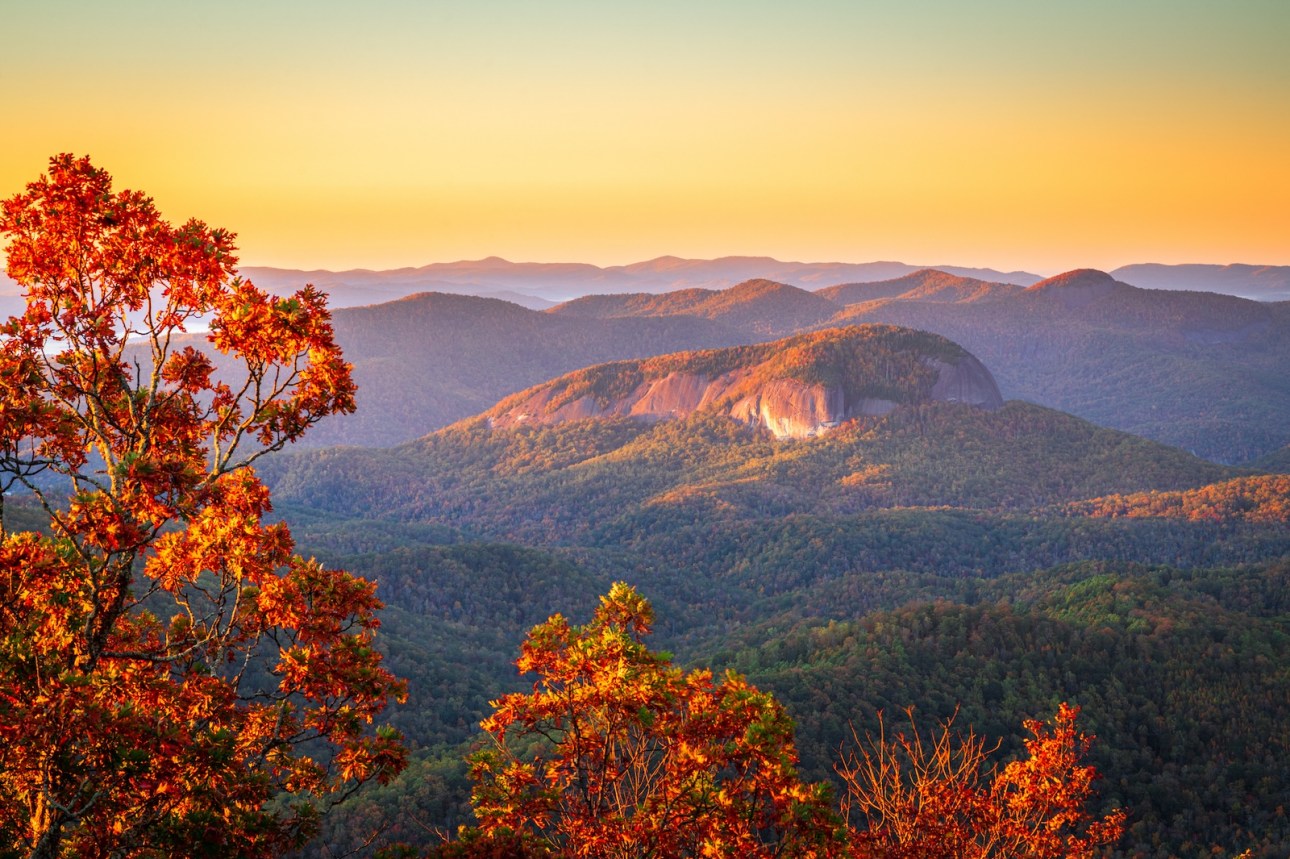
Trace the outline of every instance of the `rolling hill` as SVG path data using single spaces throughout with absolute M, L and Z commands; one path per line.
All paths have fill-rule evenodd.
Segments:
M 884 326 L 863 326 L 795 336 L 777 342 L 603 364 L 568 374 L 505 399 L 484 414 L 395 448 L 323 451 L 286 457 L 268 466 L 277 497 L 347 517 L 378 508 L 392 519 L 453 524 L 465 517 L 480 527 L 489 514 L 488 532 L 501 536 L 512 523 L 541 522 L 554 511 L 568 511 L 586 527 L 639 511 L 675 507 L 833 511 L 874 507 L 943 505 L 1023 510 L 1116 493 L 1193 488 L 1237 474 L 1188 454 L 1038 406 L 999 400 L 988 371 L 960 347 L 936 335 Z
M 817 290 L 817 295 L 844 306 L 887 298 L 900 298 L 908 300 L 951 301 L 979 301 L 1005 297 L 1021 291 L 1024 287 L 1011 283 L 990 282 L 934 269 L 924 269 L 894 279 L 873 282 L 840 284 Z
M 562 315 L 601 318 L 692 316 L 720 321 L 755 336 L 783 336 L 817 324 L 833 315 L 839 309 L 830 299 L 795 287 L 763 279 L 753 279 L 722 290 L 690 289 L 660 294 L 645 293 L 589 296 L 558 305 L 551 313 Z

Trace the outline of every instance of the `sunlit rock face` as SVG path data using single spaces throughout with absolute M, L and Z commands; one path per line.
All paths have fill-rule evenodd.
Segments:
M 705 408 L 719 408 L 733 418 L 751 425 L 764 427 L 777 438 L 808 438 L 818 436 L 848 419 L 886 415 L 899 405 L 895 401 L 875 397 L 847 398 L 843 389 L 789 379 L 774 379 L 746 391 L 750 370 L 740 369 L 710 379 L 702 374 L 676 372 L 642 383 L 624 397 L 602 404 L 587 395 L 556 405 L 561 389 L 551 386 L 540 388 L 489 419 L 492 426 L 501 428 L 529 423 L 548 425 L 589 418 L 628 417 L 651 421 L 686 417 Z M 924 359 L 938 374 L 926 400 L 960 403 L 993 410 L 1004 403 L 990 371 L 973 356 L 965 355 L 952 362 Z
M 793 380 L 776 380 L 737 401 L 729 412 L 731 417 L 752 424 L 763 426 L 778 438 L 808 438 L 820 435 L 844 421 L 859 417 L 883 416 L 899 405 L 893 400 L 872 397 L 857 398 L 848 403 L 844 390 L 817 385 L 809 385 Z M 981 362 L 968 354 L 953 362 L 926 359 L 928 364 L 939 373 L 927 399 L 931 401 L 959 402 L 990 410 L 1001 408 L 1003 400 L 993 377 Z
M 648 419 L 661 419 L 686 416 L 711 404 L 748 376 L 748 370 L 738 370 L 710 379 L 705 375 L 680 372 L 673 372 L 662 378 L 644 383 L 634 392 L 629 414 Z
M 935 335 L 887 326 L 840 329 L 799 336 L 770 344 L 701 353 L 679 353 L 664 359 L 670 368 L 651 369 L 646 361 L 594 366 L 512 396 L 485 415 L 490 426 L 501 428 L 530 424 L 545 425 L 595 418 L 631 418 L 650 422 L 686 417 L 700 411 L 722 414 L 749 425 L 764 428 L 779 439 L 816 437 L 853 418 L 884 416 L 900 406 L 934 401 L 957 402 L 989 410 L 1004 404 L 994 378 L 981 362 L 955 345 Z
M 753 393 L 738 400 L 730 409 L 729 416 L 750 424 L 764 426 L 778 438 L 805 438 L 817 435 L 845 419 L 846 415 L 845 397 L 841 390 L 820 385 L 809 385 L 793 380 L 775 380 L 761 387 Z

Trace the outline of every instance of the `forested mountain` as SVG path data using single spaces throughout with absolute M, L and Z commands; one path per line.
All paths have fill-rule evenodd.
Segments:
M 929 720 L 953 714 L 1015 752 L 1017 721 L 1069 700 L 1084 705 L 1097 740 L 1105 804 L 1130 808 L 1130 833 L 1119 856 L 1197 856 L 1252 847 L 1259 856 L 1278 856 L 1290 842 L 1290 830 L 1277 810 L 1290 796 L 1290 781 L 1275 763 L 1290 754 L 1290 741 L 1277 714 L 1290 686 L 1276 656 L 1289 643 L 1285 584 L 1290 537 L 1282 521 L 1247 514 L 1280 485 L 1057 412 L 1017 401 L 991 411 L 960 403 L 915 400 L 880 416 L 861 416 L 810 439 L 783 439 L 712 409 L 653 423 L 618 417 L 493 428 L 483 415 L 396 448 L 301 452 L 269 463 L 264 471 L 303 545 L 325 560 L 374 577 L 386 601 L 390 661 L 412 679 L 412 701 L 392 717 L 422 749 L 409 775 L 361 800 L 328 825 L 338 848 L 365 825 L 386 821 L 390 837 L 421 838 L 409 818 L 450 828 L 466 820 L 460 751 L 491 698 L 521 686 L 508 662 L 526 628 L 554 610 L 582 618 L 611 580 L 629 580 L 658 605 L 660 643 L 699 664 L 736 668 L 789 704 L 808 775 L 827 779 L 847 725 L 875 729 L 876 712 L 914 706 Z M 644 361 L 572 375 L 561 384 L 596 382 L 604 390 L 632 390 Z M 1114 495 L 1136 511 L 1149 498 L 1172 510 L 1206 509 L 1214 515 L 1107 515 Z M 667 358 L 679 367 L 706 354 Z
M 954 343 L 926 332 L 872 325 L 833 329 L 764 344 L 661 356 L 649 359 L 593 366 L 509 397 L 483 415 L 491 428 L 536 424 L 555 424 L 592 417 L 631 417 L 648 422 L 687 417 L 698 412 L 715 412 L 770 431 L 776 438 L 816 436 L 852 418 L 885 414 L 898 406 L 934 402 L 959 402 L 996 410 L 1003 402 L 988 370 Z

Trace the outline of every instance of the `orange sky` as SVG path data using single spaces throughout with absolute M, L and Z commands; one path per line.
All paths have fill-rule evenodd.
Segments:
M 5 8 L 5 50 L 0 53 L 0 196 L 9 196 L 39 174 L 55 151 L 89 154 L 124 186 L 146 190 L 173 221 L 195 216 L 239 232 L 243 263 L 309 268 L 391 267 L 493 255 L 522 260 L 624 263 L 666 254 L 695 257 L 750 253 L 802 260 L 899 260 L 1053 272 L 1082 265 L 1106 269 L 1140 261 L 1290 264 L 1290 3 L 1283 0 L 1090 2 L 797 2 L 634 3 L 496 0 L 462 3 L 229 2 L 215 6 L 146 0 L 113 3 L 11 0 Z

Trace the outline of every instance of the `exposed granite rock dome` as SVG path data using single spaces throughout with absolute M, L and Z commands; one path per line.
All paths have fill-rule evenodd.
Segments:
M 810 438 L 853 418 L 885 415 L 900 406 L 932 401 L 959 402 L 986 409 L 997 409 L 1004 403 L 992 375 L 980 361 L 950 341 L 935 335 L 889 326 L 855 326 L 793 337 L 772 343 L 601 365 L 568 375 L 508 398 L 484 415 L 491 426 L 500 428 L 529 424 L 549 425 L 579 419 L 629 417 L 651 421 L 683 417 L 702 410 L 716 410 L 749 425 L 763 426 L 778 438 Z

